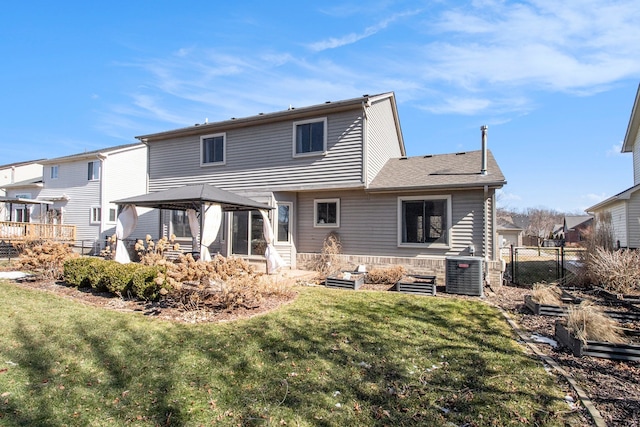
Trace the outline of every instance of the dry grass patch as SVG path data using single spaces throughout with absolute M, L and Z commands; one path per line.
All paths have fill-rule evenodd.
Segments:
M 533 286 L 532 294 L 531 295 L 533 300 L 540 304 L 549 305 L 562 305 L 562 298 L 561 300 L 562 290 L 555 284 L 536 283 Z
M 399 265 L 391 267 L 383 268 L 374 268 L 370 270 L 367 274 L 367 282 L 374 284 L 389 284 L 391 285 L 396 283 L 402 279 L 406 273 L 406 270 L 403 266 Z
M 589 272 L 592 278 L 610 292 L 625 294 L 635 294 L 640 293 L 640 251 L 625 250 L 611 251 L 601 248 L 597 248 L 589 258 L 588 266 Z
M 625 343 L 627 342 L 622 331 L 615 320 L 605 315 L 601 308 L 588 301 L 584 301 L 577 306 L 569 308 L 567 323 L 567 327 L 574 335 L 578 340 L 579 338 L 585 345 L 587 341 L 596 341 L 614 343 Z

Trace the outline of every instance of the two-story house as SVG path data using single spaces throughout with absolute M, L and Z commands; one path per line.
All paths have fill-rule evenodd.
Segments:
M 31 206 L 17 203 L 9 203 L 14 199 L 28 199 L 35 198 L 34 194 L 40 190 L 38 185 L 41 181 L 43 167 L 40 160 L 35 160 L 2 165 L 0 165 L 0 221 L 10 221 L 15 220 L 22 221 L 28 219 L 31 212 Z M 9 191 L 13 187 L 15 191 Z
M 614 243 L 617 247 L 635 249 L 640 248 L 640 131 L 640 86 L 639 86 L 635 99 L 622 147 L 622 153 L 633 153 L 633 173 L 634 179 L 633 186 L 584 210 L 597 218 L 610 217 L 614 236 Z
M 117 217 L 117 205 L 111 204 L 111 200 L 141 193 L 147 191 L 146 165 L 147 161 L 147 147 L 140 143 L 135 143 L 45 160 L 41 162 L 43 166 L 42 187 L 37 196 L 38 200 L 48 202 L 46 208 L 51 216 L 59 223 L 76 225 L 76 246 L 86 248 L 96 253 L 103 248 L 107 237 L 114 235 Z M 147 234 L 158 237 L 158 213 L 152 210 L 140 208 L 139 213 L 139 221 L 134 236 L 142 238 Z
M 386 93 L 276 112 L 197 125 L 138 137 L 149 149 L 149 192 L 153 193 L 191 184 L 208 184 L 274 207 L 269 219 L 275 232 L 275 248 L 291 267 L 303 268 L 318 256 L 329 233 L 338 234 L 345 259 L 352 264 L 380 265 L 405 264 L 412 270 L 444 273 L 444 257 L 459 255 L 481 256 L 493 263 L 497 258 L 495 215 L 495 190 L 507 183 L 492 155 L 486 150 L 450 154 L 407 157 L 394 94 Z M 224 254 L 260 259 L 264 250 L 262 239 L 262 216 L 256 210 L 225 213 L 220 233 L 210 249 Z M 163 232 L 190 239 L 188 222 L 183 211 L 165 211 L 162 215 Z

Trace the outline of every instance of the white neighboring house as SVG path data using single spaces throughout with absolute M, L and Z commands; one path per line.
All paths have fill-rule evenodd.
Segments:
M 38 200 L 53 202 L 47 207 L 61 224 L 76 225 L 76 245 L 85 248 L 91 247 L 94 251 L 98 251 L 104 247 L 106 239 L 115 233 L 118 207 L 109 201 L 136 195 L 147 191 L 147 146 L 140 143 L 135 143 L 41 161 L 44 167 L 42 179 L 43 187 L 38 196 Z M 130 238 L 143 238 L 148 233 L 156 240 L 159 233 L 159 224 L 158 213 L 153 210 L 138 208 L 139 224 Z
M 4 165 L 0 165 L 0 197 L 10 196 L 7 186 L 11 186 L 23 182 L 32 182 L 36 180 L 41 180 L 43 167 L 41 163 L 43 160 L 34 160 L 32 161 L 19 162 Z M 0 221 L 7 221 L 10 217 L 15 219 L 14 212 L 9 212 L 9 204 L 0 203 Z
M 621 152 L 626 153 L 633 153 L 633 161 L 634 181 L 633 186 L 605 200 L 584 210 L 597 218 L 602 214 L 610 213 L 614 235 L 614 242 L 618 247 L 635 249 L 640 248 L 640 134 L 640 86 L 639 86 L 635 99 Z

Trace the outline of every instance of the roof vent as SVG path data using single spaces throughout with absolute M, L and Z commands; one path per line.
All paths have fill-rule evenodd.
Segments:
M 465 152 L 459 152 L 455 153 L 455 155 L 463 155 L 467 153 Z
M 434 156 L 431 154 L 423 156 L 423 158 L 430 158 Z
M 407 157 L 403 156 L 404 157 L 400 157 L 399 160 L 407 160 Z

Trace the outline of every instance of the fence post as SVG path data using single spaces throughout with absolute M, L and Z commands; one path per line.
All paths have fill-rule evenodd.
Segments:
M 510 246 L 510 257 L 511 275 L 511 279 L 512 283 L 515 283 L 516 282 L 515 275 L 515 271 L 514 252 L 514 246 L 512 243 Z
M 563 285 L 565 284 L 565 259 L 564 248 L 564 244 L 561 244 L 560 249 L 561 266 L 560 264 L 561 272 L 561 276 L 560 278 Z

